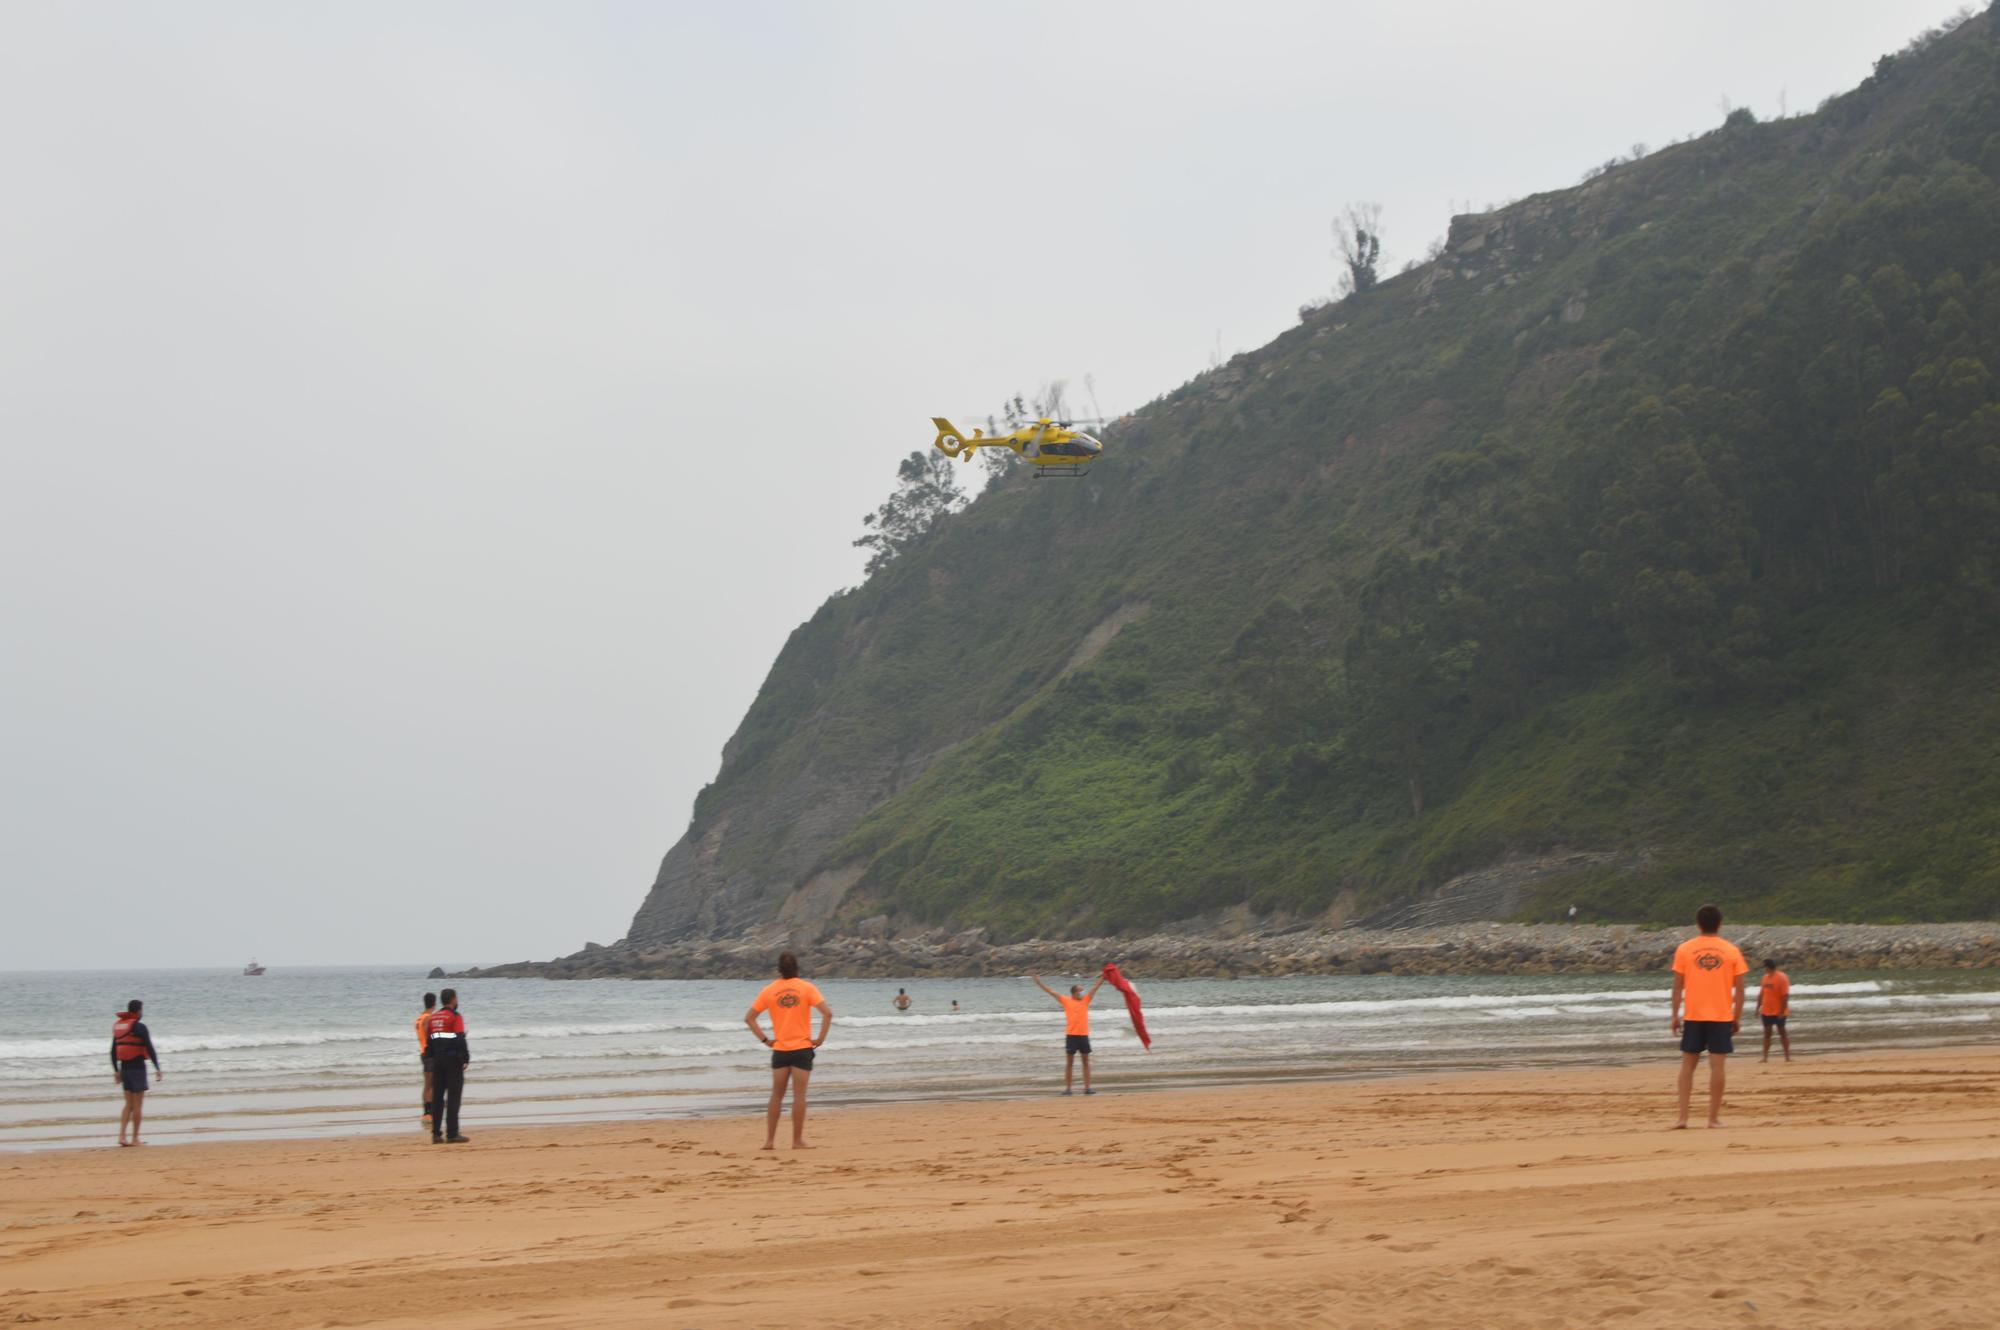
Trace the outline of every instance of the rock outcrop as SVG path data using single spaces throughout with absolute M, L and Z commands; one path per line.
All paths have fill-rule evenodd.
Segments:
M 1664 969 L 1689 930 L 1589 924 L 1489 924 L 1400 929 L 1251 928 L 1231 938 L 1175 933 L 1134 938 L 1040 939 L 990 946 L 980 930 L 832 938 L 801 949 L 801 964 L 815 977 L 913 978 L 1091 972 L 1112 959 L 1138 979 L 1339 974 L 1525 974 L 1650 972 Z M 1915 925 L 1783 925 L 1724 930 L 1756 962 L 1770 955 L 1794 971 L 1982 968 L 2000 965 L 2000 924 L 1964 923 Z M 773 971 L 775 944 L 738 938 L 609 948 L 548 963 L 524 963 L 471 970 L 458 977 L 693 979 L 762 979 Z

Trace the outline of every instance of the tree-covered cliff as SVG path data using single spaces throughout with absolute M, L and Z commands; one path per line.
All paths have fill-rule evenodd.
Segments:
M 1148 928 L 1229 905 L 1288 916 L 1362 917 L 1487 863 L 1561 847 L 1600 851 L 1589 868 L 1545 881 L 1530 916 L 1579 902 L 1597 918 L 1681 918 L 1698 896 L 1765 920 L 1970 917 L 2000 902 L 2000 25 L 1993 10 L 1883 62 L 1869 81 L 1810 115 L 1760 125 L 1739 112 L 1715 132 L 1489 214 L 1456 218 L 1442 257 L 1333 305 L 1105 431 L 1107 457 L 1081 482 L 1006 478 L 800 626 L 782 652 L 637 916 L 628 940 L 912 925 L 985 926 L 995 938 Z

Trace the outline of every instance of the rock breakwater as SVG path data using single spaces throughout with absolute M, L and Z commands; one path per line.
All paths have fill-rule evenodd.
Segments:
M 1619 925 L 1474 923 L 1410 929 L 1250 928 L 1224 936 L 1170 934 L 987 944 L 981 930 L 791 941 L 767 936 L 643 945 L 592 946 L 565 958 L 471 969 L 455 977 L 702 979 L 767 977 L 781 948 L 797 950 L 807 974 L 823 977 L 945 977 L 1087 972 L 1114 960 L 1137 975 L 1152 978 L 1264 976 L 1292 974 L 1483 974 L 1624 973 L 1663 970 L 1690 929 Z M 1756 964 L 1769 955 L 1791 970 L 1982 968 L 2000 966 L 2000 922 L 1901 925 L 1757 925 L 1723 930 Z

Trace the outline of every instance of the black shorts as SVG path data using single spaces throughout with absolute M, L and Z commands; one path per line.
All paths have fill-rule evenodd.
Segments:
M 1688 1054 L 1733 1054 L 1733 1039 L 1732 1022 L 1722 1021 L 1684 1021 L 1680 1047 L 1682 1052 Z
M 788 1068 L 809 1072 L 813 1071 L 816 1049 L 810 1048 L 782 1051 L 774 1050 L 771 1057 L 771 1066 L 773 1070 Z
M 149 1087 L 147 1065 L 143 1059 L 134 1059 L 121 1062 L 119 1068 L 123 1090 L 132 1093 L 145 1093 Z
M 1785 1029 L 1788 1017 L 1782 1016 L 1762 1015 L 1761 1019 L 1765 1029 Z
M 1090 1038 L 1086 1036 L 1065 1035 L 1065 1048 L 1066 1054 L 1082 1054 L 1086 1056 L 1090 1055 L 1092 1051 Z
M 428 1052 L 420 1053 L 420 1066 L 427 1074 L 431 1072 L 433 1066 L 431 1057 Z

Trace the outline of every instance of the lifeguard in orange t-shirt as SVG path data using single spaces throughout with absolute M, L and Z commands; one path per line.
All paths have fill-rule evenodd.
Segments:
M 1763 1062 L 1768 1062 L 1773 1031 L 1775 1030 L 1781 1042 L 1784 1060 L 1789 1062 L 1791 1058 L 1787 1025 L 1791 984 L 1788 976 L 1778 968 L 1775 959 L 1767 958 L 1764 963 L 1765 973 L 1760 986 L 1759 1011 L 1763 1028 Z
M 1032 976 L 1036 984 L 1063 1006 L 1066 1017 L 1065 1050 L 1065 1095 L 1072 1094 L 1075 1060 L 1080 1055 L 1083 1060 L 1084 1094 L 1092 1095 L 1090 1066 L 1089 1007 L 1097 992 L 1105 981 L 1102 975 L 1086 994 L 1080 985 L 1071 985 L 1067 998 L 1053 990 L 1037 976 Z
M 771 1061 L 773 1079 L 767 1114 L 767 1139 L 762 1149 L 773 1149 L 788 1085 L 792 1094 L 793 1149 L 810 1149 L 804 1138 L 808 1082 L 813 1068 L 816 1050 L 825 1042 L 833 1021 L 832 1009 L 816 986 L 799 977 L 799 965 L 794 953 L 786 952 L 779 957 L 779 979 L 762 990 L 746 1014 L 745 1022 L 760 1041 L 773 1050 Z M 759 1023 L 760 1014 L 769 1011 L 773 1035 L 766 1037 Z M 817 1038 L 812 1035 L 812 1013 L 816 1008 L 822 1017 Z
M 1733 1037 L 1740 1025 L 1748 966 L 1739 949 L 1719 936 L 1723 912 L 1713 904 L 1700 907 L 1695 918 L 1700 934 L 1677 947 L 1673 961 L 1674 979 L 1671 1000 L 1671 1029 L 1681 1037 L 1682 1064 L 1678 1085 L 1679 1113 L 1675 1128 L 1687 1128 L 1694 1071 L 1704 1051 L 1710 1057 L 1709 1128 L 1721 1127 L 1720 1112 L 1724 1092 L 1726 1056 L 1733 1052 Z

